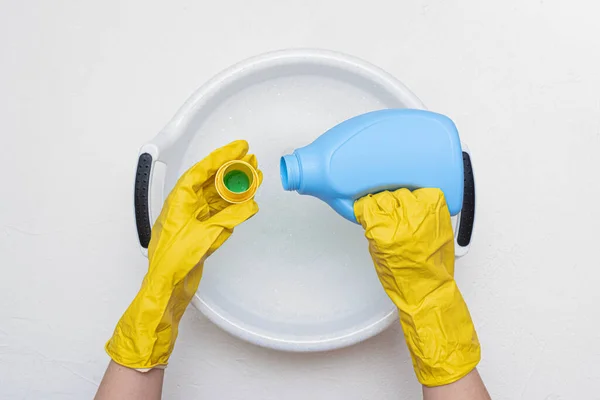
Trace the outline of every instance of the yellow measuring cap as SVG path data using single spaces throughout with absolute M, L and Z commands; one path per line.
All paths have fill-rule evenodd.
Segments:
M 233 160 L 222 165 L 218 170 L 215 177 L 215 186 L 218 193 L 224 200 L 230 203 L 241 203 L 249 200 L 253 198 L 258 187 L 258 174 L 255 168 L 247 162 L 239 160 Z

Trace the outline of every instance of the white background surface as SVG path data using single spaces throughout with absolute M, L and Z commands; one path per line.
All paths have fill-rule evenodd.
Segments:
M 133 174 L 138 147 L 156 134 L 193 90 L 220 70 L 241 59 L 265 51 L 290 47 L 321 47 L 350 53 L 379 65 L 407 84 L 432 109 L 452 116 L 475 156 L 479 209 L 476 238 L 470 254 L 458 263 L 457 278 L 475 321 L 483 349 L 480 370 L 494 399 L 600 399 L 600 317 L 600 263 L 598 252 L 600 213 L 600 50 L 599 6 L 592 1 L 508 0 L 502 2 L 458 1 L 268 1 L 102 1 L 4 1 L 0 1 L 0 270 L 0 399 L 80 399 L 93 397 L 108 360 L 102 349 L 117 320 L 139 288 L 146 262 L 137 248 L 131 201 Z M 182 321 L 181 334 L 166 376 L 165 399 L 415 399 L 421 397 L 398 326 L 366 342 L 347 349 L 321 354 L 285 354 L 254 347 L 226 335 L 191 308 Z

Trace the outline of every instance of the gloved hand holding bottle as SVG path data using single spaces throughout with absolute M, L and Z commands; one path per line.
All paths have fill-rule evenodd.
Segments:
M 424 399 L 490 399 L 475 368 L 480 360 L 480 344 L 468 309 L 454 279 L 454 238 L 450 216 L 442 191 L 438 189 L 420 189 L 412 192 L 407 189 L 401 189 L 394 192 L 384 192 L 364 197 L 355 202 L 354 209 L 357 220 L 363 226 L 378 276 L 386 292 L 398 308 L 401 323 L 417 377 L 424 386 Z
M 187 171 L 178 181 L 166 200 L 161 213 L 153 227 L 148 251 L 149 267 L 139 292 L 116 326 L 113 336 L 106 345 L 106 351 L 114 362 L 109 367 L 97 394 L 97 399 L 113 399 L 118 398 L 139 399 L 160 398 L 163 372 L 159 369 L 149 370 L 166 366 L 173 350 L 178 331 L 178 326 L 184 312 L 197 290 L 202 276 L 204 261 L 228 239 L 234 228 L 258 212 L 258 206 L 253 199 L 239 204 L 230 204 L 220 197 L 215 187 L 215 174 L 222 165 L 232 160 L 244 160 L 257 169 L 257 161 L 254 155 L 248 155 L 248 144 L 244 141 L 236 141 L 215 151 Z M 262 181 L 262 172 L 258 171 L 259 185 Z M 141 375 L 138 371 L 149 372 Z

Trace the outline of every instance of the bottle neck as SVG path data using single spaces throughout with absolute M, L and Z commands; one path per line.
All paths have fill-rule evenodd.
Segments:
M 301 181 L 301 170 L 299 161 L 297 156 L 295 152 L 292 154 L 283 156 L 280 161 L 280 172 L 281 180 L 284 190 L 289 191 L 294 191 L 299 189 Z

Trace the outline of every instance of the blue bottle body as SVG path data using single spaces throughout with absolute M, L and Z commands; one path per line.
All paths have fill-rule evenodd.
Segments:
M 444 192 L 451 215 L 456 215 L 462 208 L 464 186 L 462 150 L 457 129 L 448 117 L 430 111 L 406 109 L 388 109 L 363 114 L 345 121 L 327 131 L 308 146 L 295 150 L 293 154 L 281 158 L 281 177 L 284 189 L 320 198 L 346 219 L 356 223 L 353 206 L 357 199 L 367 194 L 406 187 L 412 190 L 425 187 L 437 187 Z

